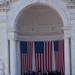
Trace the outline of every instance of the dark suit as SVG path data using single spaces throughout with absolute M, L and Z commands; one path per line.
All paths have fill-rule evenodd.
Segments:
M 29 75 L 26 73 L 24 73 L 24 75 Z
M 42 75 L 42 74 L 41 70 L 38 70 L 37 75 Z
M 49 75 L 54 75 L 54 73 L 55 72 L 51 71 L 50 70 Z
M 32 75 L 36 75 L 36 73 L 34 71 L 30 74 Z

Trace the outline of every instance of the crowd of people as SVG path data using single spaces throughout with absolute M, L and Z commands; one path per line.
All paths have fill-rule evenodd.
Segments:
M 38 72 L 32 71 L 33 72 L 28 71 L 27 73 L 25 70 L 24 75 L 62 75 L 61 72 L 59 72 L 56 70 L 48 72 L 50 71 L 46 71 L 42 73 L 42 71 L 40 70 L 36 71 Z

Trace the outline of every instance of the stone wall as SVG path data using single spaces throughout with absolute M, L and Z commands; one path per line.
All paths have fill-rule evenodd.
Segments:
M 12 3 L 8 5 L 9 7 L 8 11 L 3 11 L 4 9 L 1 8 L 3 7 L 0 8 L 2 11 L 1 10 L 0 13 L 0 59 L 1 57 L 0 63 L 1 61 L 0 68 L 0 75 L 4 75 L 5 72 L 5 75 L 9 75 L 9 71 L 7 70 L 9 70 L 8 59 L 8 39 L 11 37 L 15 37 L 11 34 L 12 35 L 9 35 L 11 31 L 12 33 L 15 32 L 15 22 L 17 19 L 22 10 L 23 9 L 27 6 L 31 4 L 39 3 L 43 3 L 48 5 L 54 9 L 58 12 L 63 21 L 63 28 L 65 32 L 63 37 L 64 37 L 65 40 L 65 37 L 64 36 L 72 38 L 71 39 L 71 56 L 72 54 L 71 62 L 72 75 L 74 75 L 75 75 L 75 70 L 74 72 L 75 68 L 75 49 L 74 51 L 75 47 L 75 8 L 69 8 L 67 7 L 67 3 L 65 1 L 61 0 L 19 0 L 19 1 Z M 65 26 L 66 28 L 68 27 L 71 29 L 67 31 L 65 31 L 65 30 Z M 68 70 L 67 71 L 66 75 L 71 75 L 71 74 L 67 74 L 69 73 Z M 69 49 L 65 48 L 66 49 L 68 50 Z M 67 70 L 67 67 L 66 68 Z

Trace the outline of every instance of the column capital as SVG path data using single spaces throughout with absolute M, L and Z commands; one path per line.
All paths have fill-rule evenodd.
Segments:
M 19 40 L 18 37 L 19 37 L 17 33 L 13 30 L 14 31 L 9 31 L 8 34 L 8 39 L 11 40 Z
M 10 42 L 11 40 L 16 41 L 18 41 L 14 38 L 9 38 Z
M 19 44 L 20 40 L 16 39 L 15 39 Z
M 71 38 L 71 36 L 65 36 L 62 38 L 67 39 Z
M 71 27 L 62 27 L 63 30 L 71 30 Z
M 72 37 L 70 36 L 64 36 L 64 39 L 68 39 Z

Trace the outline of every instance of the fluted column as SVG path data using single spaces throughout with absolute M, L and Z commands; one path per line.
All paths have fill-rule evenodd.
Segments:
M 16 59 L 16 40 L 12 39 L 10 39 L 10 69 L 11 75 L 17 75 L 17 67 L 16 64 L 17 66 Z
M 70 39 L 66 38 L 64 40 L 64 51 L 65 63 L 65 75 L 70 75 L 70 57 L 69 44 L 69 40 Z

